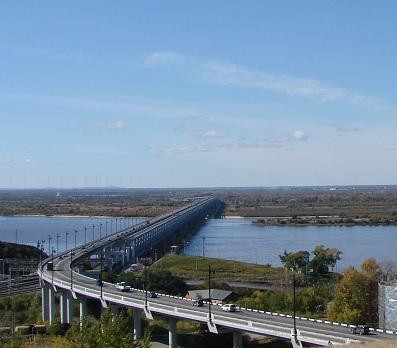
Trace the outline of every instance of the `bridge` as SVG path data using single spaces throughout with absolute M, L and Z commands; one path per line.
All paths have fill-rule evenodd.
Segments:
M 351 334 L 349 325 L 301 317 L 296 317 L 297 332 L 293 330 L 293 317 L 287 315 L 243 308 L 231 313 L 222 311 L 221 307 L 207 303 L 202 307 L 193 307 L 190 299 L 157 293 L 157 298 L 147 298 L 147 293 L 141 289 L 133 289 L 129 292 L 122 292 L 109 282 L 99 286 L 96 279 L 88 276 L 79 271 L 78 264 L 86 258 L 94 256 L 102 261 L 103 255 L 115 257 L 124 265 L 136 261 L 138 257 L 194 220 L 202 219 L 222 203 L 214 197 L 203 198 L 170 213 L 152 219 L 59 254 L 45 260 L 39 265 L 38 274 L 41 282 L 42 302 L 42 316 L 44 321 L 54 322 L 55 296 L 60 296 L 60 317 L 62 323 L 70 323 L 73 315 L 73 302 L 78 301 L 80 324 L 87 313 L 87 299 L 95 299 L 102 307 L 116 310 L 121 307 L 133 308 L 133 330 L 135 339 L 142 338 L 141 319 L 143 315 L 148 319 L 153 319 L 153 314 L 167 318 L 169 325 L 169 347 L 173 348 L 177 346 L 176 320 L 190 320 L 208 325 L 209 332 L 217 333 L 227 331 L 233 332 L 233 348 L 242 348 L 242 333 L 250 333 L 290 339 L 294 347 L 301 347 L 303 342 L 324 346 L 331 346 L 383 338 L 397 338 L 393 332 L 372 329 L 370 336 L 359 336 Z M 208 311 L 211 305 L 211 315 Z

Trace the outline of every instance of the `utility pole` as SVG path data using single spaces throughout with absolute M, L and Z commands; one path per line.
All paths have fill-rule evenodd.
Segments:
M 51 281 L 53 285 L 54 281 L 54 267 L 53 263 L 54 259 L 54 246 L 52 249 L 52 255 L 51 253 L 52 257 L 51 262 L 52 263 L 51 272 Z
M 84 227 L 84 244 L 88 243 L 87 242 L 87 227 Z
M 204 259 L 205 257 L 205 238 L 207 237 L 202 237 L 202 255 Z
M 99 276 L 101 288 L 101 300 L 103 297 L 103 283 L 102 279 L 103 263 L 103 251 L 101 247 L 100 260 L 100 272 Z
M 70 273 L 71 287 L 71 291 L 73 291 L 73 273 L 72 266 L 73 256 L 73 252 L 71 249 L 70 254 Z

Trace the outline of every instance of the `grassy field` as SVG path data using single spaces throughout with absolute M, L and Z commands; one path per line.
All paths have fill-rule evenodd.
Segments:
M 186 279 L 192 279 L 205 280 L 208 276 L 208 270 L 209 264 L 214 272 L 212 276 L 213 280 L 258 281 L 268 281 L 283 278 L 283 269 L 265 265 L 261 265 L 221 259 L 182 255 L 175 255 L 167 254 L 151 266 L 152 269 L 160 269 L 169 271 L 174 275 Z

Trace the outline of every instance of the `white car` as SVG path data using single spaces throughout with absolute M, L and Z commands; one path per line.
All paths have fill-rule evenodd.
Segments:
M 115 285 L 117 289 L 123 292 L 128 292 L 132 289 L 130 288 L 132 287 L 125 285 L 125 282 L 119 282 L 121 283 L 116 283 L 116 285 Z
M 228 312 L 235 312 L 236 310 L 236 306 L 233 304 L 224 304 L 226 305 L 222 305 L 222 310 Z

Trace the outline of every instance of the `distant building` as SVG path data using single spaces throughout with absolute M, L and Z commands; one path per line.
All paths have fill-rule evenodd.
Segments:
M 378 299 L 378 307 L 379 323 L 379 327 L 387 330 L 391 330 L 396 331 L 397 329 L 397 282 L 388 282 L 379 284 Z
M 211 300 L 213 304 L 222 304 L 237 300 L 238 296 L 231 291 L 218 289 L 211 289 Z M 209 292 L 208 288 L 203 290 L 195 290 L 189 291 L 187 295 L 186 294 L 186 298 L 193 299 L 201 299 L 204 301 L 209 301 Z

